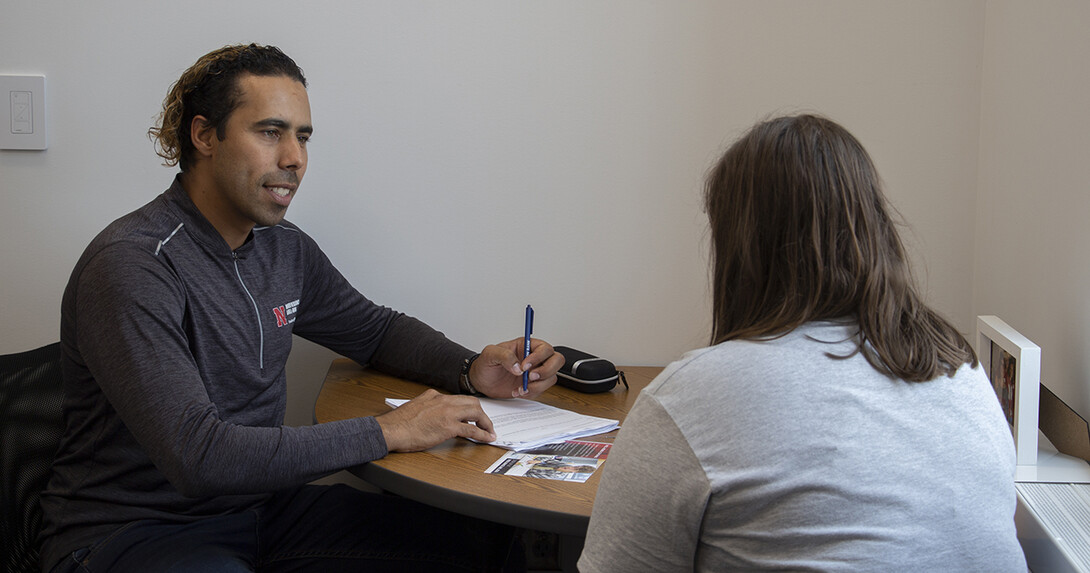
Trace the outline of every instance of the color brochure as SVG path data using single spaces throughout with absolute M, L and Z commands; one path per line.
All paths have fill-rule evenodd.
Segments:
M 606 459 L 613 444 L 606 443 L 579 441 L 566 441 L 562 443 L 551 444 L 523 452 L 507 452 L 487 469 L 484 473 L 500 475 L 531 477 L 583 483 L 587 481 L 593 473 Z
M 543 446 L 608 432 L 619 427 L 619 422 L 615 420 L 585 415 L 526 399 L 504 399 L 480 398 L 482 408 L 493 423 L 498 439 L 487 444 L 515 451 L 526 451 Z M 386 398 L 386 404 L 396 408 L 409 400 Z

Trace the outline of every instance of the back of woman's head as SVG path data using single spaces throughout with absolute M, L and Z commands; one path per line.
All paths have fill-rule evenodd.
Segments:
M 712 231 L 713 344 L 732 339 L 778 336 L 813 320 L 849 318 L 859 320 L 861 350 L 874 367 L 908 381 L 928 380 L 942 373 L 950 374 L 963 363 L 976 363 L 972 349 L 952 326 L 923 304 L 914 286 L 903 248 L 882 190 L 880 178 L 867 152 L 849 132 L 831 120 L 811 115 L 781 117 L 757 124 L 732 145 L 709 174 L 704 198 Z

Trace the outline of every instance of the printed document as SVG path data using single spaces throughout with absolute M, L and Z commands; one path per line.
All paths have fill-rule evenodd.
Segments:
M 619 427 L 618 420 L 589 416 L 526 399 L 511 399 L 507 400 L 479 398 L 483 409 L 493 423 L 497 439 L 487 444 L 515 451 L 522 451 L 558 442 L 609 432 Z M 409 400 L 386 398 L 386 404 L 396 408 Z

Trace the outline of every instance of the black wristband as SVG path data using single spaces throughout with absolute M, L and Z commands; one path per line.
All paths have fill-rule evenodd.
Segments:
M 484 395 L 476 390 L 470 381 L 469 372 L 473 363 L 481 354 L 478 353 L 464 359 L 463 365 L 459 379 L 459 389 L 462 393 L 477 396 Z

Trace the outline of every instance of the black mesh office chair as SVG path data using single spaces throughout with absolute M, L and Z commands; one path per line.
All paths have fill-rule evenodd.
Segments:
M 40 493 L 45 486 L 63 429 L 62 406 L 61 352 L 59 342 L 30 351 L 0 356 L 0 572 L 16 573 L 39 571 L 39 546 L 36 539 L 42 523 L 42 512 L 39 505 Z

